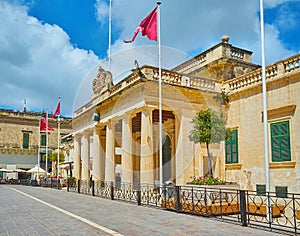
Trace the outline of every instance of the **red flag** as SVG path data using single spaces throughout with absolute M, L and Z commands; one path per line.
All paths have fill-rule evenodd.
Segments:
M 130 43 L 134 41 L 138 33 L 139 32 L 141 31 L 142 32 L 142 36 L 144 36 L 146 35 L 149 40 L 153 40 L 157 41 L 157 6 L 139 25 L 135 31 L 133 36 L 131 40 L 124 40 L 125 43 Z
M 46 125 L 46 120 L 45 119 L 41 119 L 40 122 L 40 131 L 45 131 L 46 129 L 47 123 Z M 48 125 L 48 129 L 49 131 L 53 131 L 54 129 Z
M 59 100 L 57 107 L 55 111 L 52 115 L 52 118 L 55 118 L 55 116 L 60 114 L 60 102 Z

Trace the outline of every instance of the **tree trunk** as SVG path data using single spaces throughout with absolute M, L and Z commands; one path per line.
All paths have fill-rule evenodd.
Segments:
M 211 176 L 212 176 L 212 160 L 209 150 L 209 143 L 206 143 L 207 152 L 208 160 L 208 175 Z

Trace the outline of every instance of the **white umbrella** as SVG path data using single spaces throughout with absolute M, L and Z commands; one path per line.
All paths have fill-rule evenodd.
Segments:
M 0 172 L 12 172 L 14 171 L 10 170 L 4 168 L 0 168 Z
M 38 165 L 35 166 L 26 172 L 31 173 L 45 173 L 45 170 L 40 167 L 39 168 Z
M 24 173 L 22 172 L 28 172 L 25 170 L 21 169 L 17 169 L 12 172 Z

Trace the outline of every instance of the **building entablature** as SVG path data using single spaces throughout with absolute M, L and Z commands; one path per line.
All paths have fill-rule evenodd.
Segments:
M 155 67 L 145 65 L 147 66 L 140 67 L 140 71 L 144 77 L 140 77 L 137 69 L 133 70 L 131 74 L 117 84 L 113 86 L 109 89 L 99 93 L 98 96 L 94 96 L 92 100 L 74 112 L 74 120 L 81 115 L 95 109 L 95 107 L 105 103 L 106 101 L 110 101 L 134 85 L 135 85 L 149 81 L 154 81 L 158 83 L 159 77 L 159 69 Z M 162 69 L 162 83 L 167 84 L 195 89 L 206 92 L 217 92 L 217 84 L 214 80 L 200 77 L 196 76 L 188 76 L 168 70 Z

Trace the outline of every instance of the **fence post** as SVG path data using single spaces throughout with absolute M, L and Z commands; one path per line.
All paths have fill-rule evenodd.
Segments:
M 114 182 L 111 182 L 110 184 L 110 188 L 111 200 L 114 200 Z
M 53 182 L 51 177 L 50 180 L 50 187 L 53 188 Z
M 241 225 L 243 226 L 247 226 L 247 222 L 246 207 L 246 197 L 245 190 L 240 190 L 240 203 L 241 219 Z
M 78 179 L 77 188 L 78 193 L 80 193 L 80 179 L 79 181 Z
M 67 192 L 69 192 L 69 189 L 70 185 L 69 187 L 70 183 L 70 178 L 68 178 L 67 181 Z
M 92 189 L 92 196 L 95 196 L 95 181 L 93 180 L 91 181 Z
M 141 188 L 142 187 L 138 186 L 137 191 L 137 204 L 140 205 L 141 205 Z
M 181 211 L 181 207 L 180 194 L 180 186 L 175 186 L 175 192 L 176 204 L 176 208 L 177 212 L 180 212 Z

